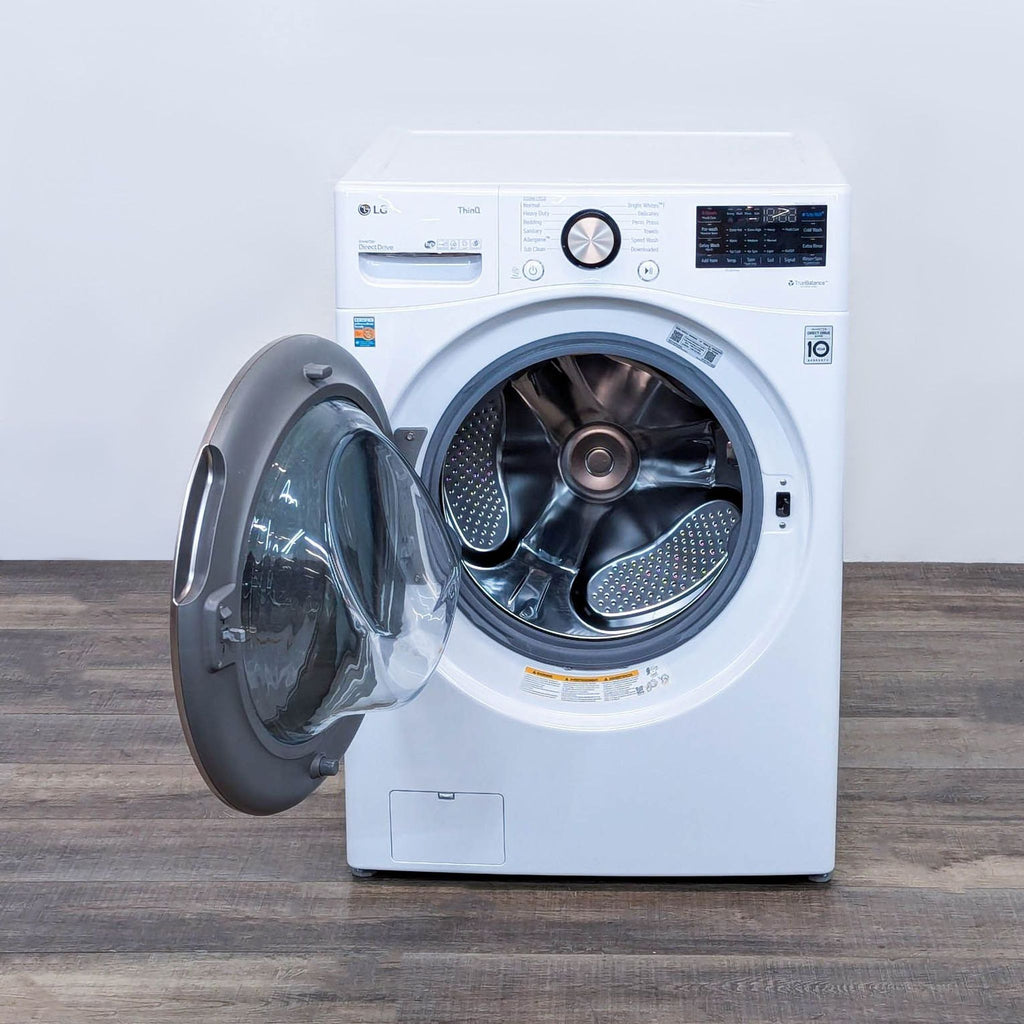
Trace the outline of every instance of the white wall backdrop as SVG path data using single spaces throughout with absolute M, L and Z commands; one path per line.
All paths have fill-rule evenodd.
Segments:
M 224 385 L 256 346 L 289 331 L 333 332 L 331 185 L 380 127 L 811 128 L 827 138 L 855 188 L 853 314 L 847 472 L 847 557 L 853 559 L 1024 560 L 1024 399 L 1022 128 L 1022 7 L 1011 0 L 702 0 L 532 0 L 499 4 L 473 0 L 279 0 L 123 0 L 3 0 L 0 20 L 0 557 L 168 558 L 182 493 L 197 442 Z

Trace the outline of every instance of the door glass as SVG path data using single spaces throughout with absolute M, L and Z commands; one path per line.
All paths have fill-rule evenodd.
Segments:
M 456 609 L 459 561 L 420 481 L 369 417 L 345 400 L 328 400 L 310 408 L 286 434 L 259 486 L 251 518 L 242 582 L 241 615 L 247 638 L 240 648 L 247 686 L 260 719 L 273 735 L 284 742 L 301 742 L 323 731 L 343 715 L 404 704 L 424 686 L 442 654 Z

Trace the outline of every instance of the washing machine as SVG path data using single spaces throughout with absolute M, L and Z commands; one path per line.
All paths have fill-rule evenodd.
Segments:
M 184 504 L 174 568 L 171 647 L 178 708 L 194 759 L 213 792 L 238 811 L 265 815 L 296 805 L 344 764 L 347 859 L 354 872 L 409 871 L 568 876 L 828 876 L 834 865 L 839 693 L 844 392 L 847 345 L 848 185 L 818 140 L 788 133 L 394 132 L 379 139 L 336 187 L 337 339 L 298 334 L 268 344 L 245 365 L 225 393 L 202 442 Z

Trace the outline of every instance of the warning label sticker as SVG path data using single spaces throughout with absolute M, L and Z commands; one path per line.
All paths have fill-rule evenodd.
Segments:
M 715 367 L 723 355 L 723 350 L 680 326 L 676 325 L 667 337 L 667 341 L 679 349 L 689 354 L 708 366 Z
M 640 669 L 625 670 L 596 675 L 561 674 L 529 666 L 525 667 L 521 683 L 521 691 L 535 695 L 569 703 L 605 703 L 614 702 L 630 697 L 642 697 L 659 686 L 668 684 L 668 675 L 660 672 L 656 666 L 648 666 L 642 674 Z

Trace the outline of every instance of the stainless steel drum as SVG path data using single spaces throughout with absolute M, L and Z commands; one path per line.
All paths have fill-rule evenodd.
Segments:
M 709 592 L 734 554 L 743 514 L 743 488 L 732 442 L 710 408 L 678 380 L 642 362 L 614 354 L 563 354 L 530 365 L 492 388 L 461 421 L 445 453 L 440 482 L 444 514 L 461 542 L 465 572 L 495 608 L 552 637 L 596 641 L 648 631 L 681 614 Z

